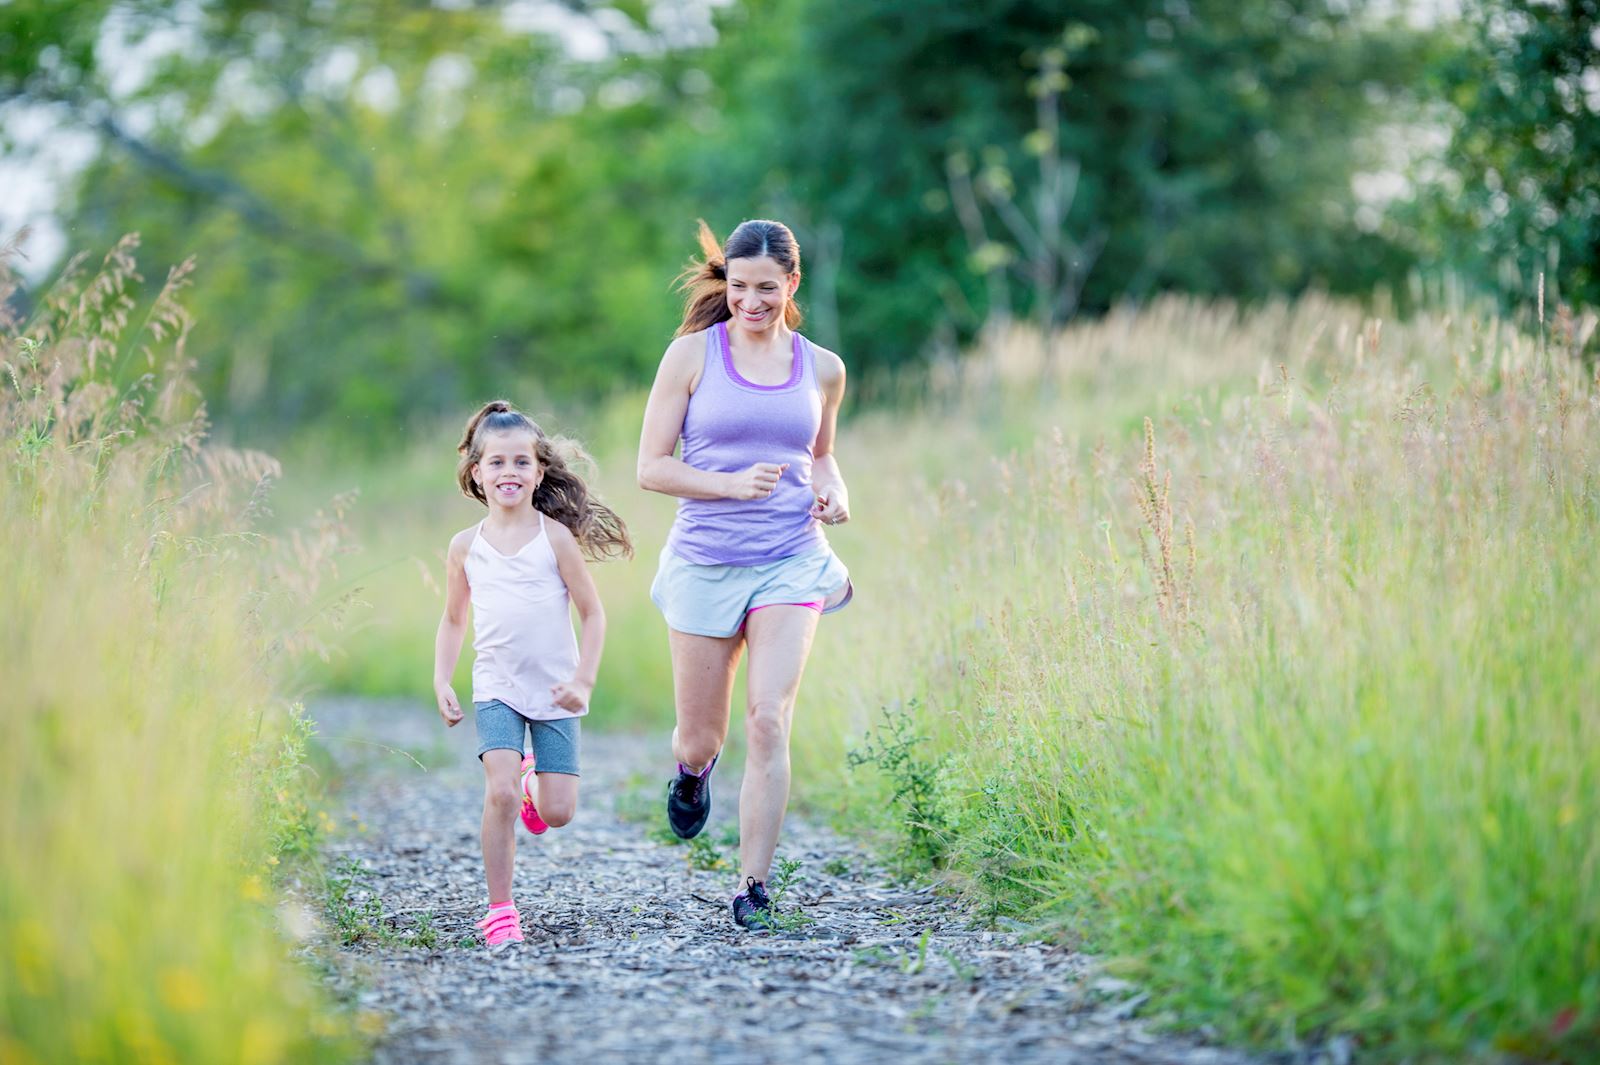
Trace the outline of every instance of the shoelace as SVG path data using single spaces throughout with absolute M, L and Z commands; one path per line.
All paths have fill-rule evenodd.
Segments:
M 680 801 L 691 804 L 696 803 L 700 800 L 704 783 L 709 773 L 709 766 L 701 774 L 697 775 L 680 770 L 677 782 L 677 794 Z

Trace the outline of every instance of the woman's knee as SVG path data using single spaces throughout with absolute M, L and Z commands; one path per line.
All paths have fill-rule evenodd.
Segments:
M 679 755 L 687 765 L 698 767 L 702 767 L 719 753 L 726 738 L 725 733 L 709 728 L 693 729 L 680 725 L 678 729 L 677 744 Z
M 763 751 L 786 749 L 789 741 L 790 725 L 790 708 L 786 700 L 779 699 L 758 699 L 749 705 L 745 724 L 746 742 L 752 750 Z

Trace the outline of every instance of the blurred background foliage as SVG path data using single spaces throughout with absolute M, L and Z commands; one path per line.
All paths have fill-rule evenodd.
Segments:
M 490 394 L 585 400 L 645 382 L 676 320 L 669 284 L 691 250 L 693 219 L 704 215 L 720 234 L 746 216 L 778 216 L 795 226 L 806 254 L 809 332 L 843 351 L 863 384 L 955 353 L 987 324 L 1028 316 L 1045 325 L 1170 291 L 1253 299 L 1316 288 L 1364 296 L 1385 288 L 1402 304 L 1443 279 L 1524 304 L 1543 272 L 1551 298 L 1593 303 L 1600 292 L 1600 70 L 1596 67 L 1597 3 L 1470 0 L 1458 8 L 1337 0 L 889 1 L 852 5 L 809 0 L 454 3 L 196 0 L 180 3 L 14 1 L 0 6 L 0 136 L 14 165 L 71 137 L 88 146 L 54 191 L 58 223 L 71 247 L 100 247 L 138 230 L 148 277 L 194 253 L 202 264 L 192 299 L 201 384 L 224 433 L 262 442 L 316 423 L 349 440 L 399 419 L 428 419 Z M 47 284 L 52 264 L 33 261 L 35 285 Z

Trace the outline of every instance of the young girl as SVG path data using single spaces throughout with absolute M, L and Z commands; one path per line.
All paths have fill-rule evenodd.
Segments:
M 524 940 L 511 891 L 517 814 L 534 835 L 567 824 L 575 814 L 578 790 L 579 717 L 587 713 L 604 643 L 605 615 L 584 560 L 633 553 L 624 523 L 611 509 L 591 498 L 585 484 L 536 424 L 502 400 L 488 403 L 470 419 L 459 447 L 458 482 L 463 493 L 488 507 L 486 519 L 454 536 L 448 548 L 446 602 L 436 641 L 434 687 L 439 711 L 449 727 L 464 716 L 451 682 L 464 638 L 469 601 L 474 620 L 473 702 L 486 788 L 481 834 L 488 893 L 488 913 L 478 925 L 491 948 Z M 568 605 L 575 605 L 581 622 L 581 646 L 575 640 Z M 524 733 L 531 733 L 531 753 L 524 755 Z

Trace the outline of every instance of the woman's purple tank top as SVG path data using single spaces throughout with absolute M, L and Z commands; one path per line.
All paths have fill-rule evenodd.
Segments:
M 756 565 L 799 554 L 826 542 L 820 522 L 811 515 L 813 447 L 821 422 L 822 406 L 811 344 L 795 332 L 791 374 L 784 384 L 769 386 L 753 384 L 740 376 L 734 366 L 725 322 L 708 329 L 704 368 L 697 388 L 690 396 L 681 433 L 683 462 L 697 469 L 722 472 L 740 471 L 757 462 L 788 463 L 773 494 L 764 500 L 681 500 L 668 543 L 669 550 L 689 562 L 704 565 Z

